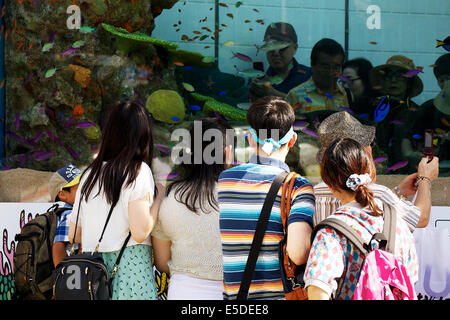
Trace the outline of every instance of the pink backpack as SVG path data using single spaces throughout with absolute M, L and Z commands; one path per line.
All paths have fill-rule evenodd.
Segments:
M 353 296 L 353 300 L 416 300 L 417 298 L 414 290 L 414 286 L 408 274 L 405 266 L 400 263 L 394 254 L 395 250 L 396 220 L 396 211 L 390 205 L 384 204 L 384 221 L 383 232 L 374 234 L 370 242 L 366 244 L 356 231 L 344 222 L 331 217 L 324 220 L 315 227 L 315 231 L 325 226 L 333 228 L 342 234 L 360 250 L 365 258 L 361 265 L 360 274 L 357 282 L 356 289 Z M 372 250 L 370 243 L 374 240 L 378 240 L 379 244 L 379 249 Z

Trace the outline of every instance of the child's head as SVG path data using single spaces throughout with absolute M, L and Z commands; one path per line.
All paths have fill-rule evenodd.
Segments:
M 354 196 L 356 201 L 363 207 L 369 206 L 370 210 L 377 215 L 382 215 L 381 211 L 374 202 L 373 194 L 367 186 L 375 179 L 375 173 L 373 169 L 371 158 L 363 146 L 358 142 L 349 138 L 339 138 L 332 142 L 324 152 L 321 163 L 321 176 L 323 180 L 335 194 L 344 193 L 351 196 Z
M 49 182 L 50 187 L 50 191 L 51 201 L 61 201 L 73 205 L 75 201 L 75 197 L 77 189 L 79 184 L 79 181 L 82 171 L 73 165 L 71 164 L 60 169 L 53 174 Z
M 249 109 L 247 115 L 247 120 L 250 126 L 250 132 L 249 139 L 250 145 L 258 151 L 262 151 L 269 156 L 273 153 L 280 152 L 286 152 L 292 147 L 296 140 L 297 136 L 293 130 L 293 126 L 295 119 L 295 115 L 291 106 L 285 101 L 278 97 L 272 96 L 266 96 L 255 101 Z

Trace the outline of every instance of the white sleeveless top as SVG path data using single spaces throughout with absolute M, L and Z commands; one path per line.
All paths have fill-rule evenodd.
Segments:
M 153 202 L 153 198 L 155 186 L 152 172 L 149 166 L 143 162 L 141 166 L 136 180 L 126 188 L 122 187 L 120 198 L 113 211 L 99 248 L 99 252 L 110 252 L 120 250 L 130 230 L 129 227 L 128 203 L 143 198 L 148 192 L 150 195 L 150 207 Z M 104 192 L 95 197 L 98 192 L 98 182 L 92 190 L 87 202 L 83 199 L 81 206 L 79 217 L 78 224 L 82 229 L 82 244 L 83 252 L 91 252 L 95 249 L 106 221 L 111 206 L 107 202 Z M 86 173 L 81 180 L 76 194 L 76 198 L 70 219 L 71 222 L 75 225 L 77 217 L 78 206 L 82 187 L 89 173 Z M 127 246 L 139 244 L 131 237 Z M 142 244 L 151 245 L 150 235 Z

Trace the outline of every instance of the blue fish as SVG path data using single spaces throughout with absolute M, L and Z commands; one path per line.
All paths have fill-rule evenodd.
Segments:
M 380 122 L 384 120 L 388 114 L 390 110 L 390 105 L 388 97 L 386 102 L 385 103 L 386 97 L 383 97 L 383 98 L 380 102 L 376 108 L 374 112 L 374 122 L 376 123 Z
M 179 121 L 181 120 L 177 117 L 172 117 L 171 120 L 175 121 Z
M 190 108 L 190 110 L 195 111 L 197 111 L 201 109 L 201 107 L 197 105 L 192 105 L 188 108 Z
M 366 118 L 369 117 L 369 114 L 365 113 L 358 115 L 362 118 Z
M 413 137 L 414 139 L 419 140 L 421 139 L 421 135 L 417 134 L 414 134 Z
M 326 95 L 329 99 L 333 99 L 333 97 L 330 93 L 326 93 Z
M 310 103 L 312 103 L 312 100 L 306 96 L 304 96 L 304 100 L 305 100 Z
M 218 94 L 221 96 L 226 95 L 227 92 L 226 91 L 222 91 Z

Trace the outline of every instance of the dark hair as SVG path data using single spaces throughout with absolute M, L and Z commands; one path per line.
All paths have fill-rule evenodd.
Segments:
M 278 140 L 285 136 L 292 126 L 295 120 L 295 115 L 293 110 L 289 103 L 288 103 L 279 97 L 273 96 L 266 96 L 254 101 L 247 113 L 247 121 L 251 127 L 255 130 L 259 138 L 267 139 L 271 138 Z M 260 130 L 265 132 L 267 136 L 261 137 L 259 136 Z M 274 136 L 271 136 L 273 132 Z
M 208 164 L 204 162 L 203 151 L 211 142 L 198 139 L 194 139 L 194 130 L 195 121 L 190 130 L 190 161 L 186 163 L 182 162 L 179 169 L 183 172 L 182 177 L 178 180 L 174 182 L 167 187 L 167 196 L 176 186 L 175 199 L 179 202 L 187 206 L 188 209 L 196 213 L 200 210 L 205 213 L 209 213 L 205 206 L 207 202 L 208 204 L 218 211 L 218 204 L 216 198 L 216 190 L 215 185 L 221 172 L 225 169 L 225 154 L 223 154 L 223 161 L 218 163 Z M 208 129 L 217 129 L 221 131 L 223 139 L 223 151 L 226 146 L 232 144 L 232 141 L 226 141 L 226 129 L 233 129 L 225 120 L 214 118 L 206 118 L 201 120 L 202 130 L 202 136 Z M 200 151 L 202 152 L 201 163 L 195 163 L 195 152 L 194 144 L 200 141 L 202 141 L 202 147 Z
M 350 192 L 355 192 L 355 199 L 360 205 L 364 207 L 368 206 L 372 213 L 377 216 L 382 215 L 382 212 L 375 203 L 372 191 L 367 186 L 361 186 L 355 191 L 347 187 L 346 183 L 351 174 L 363 174 L 368 173 L 373 181 L 375 173 L 373 171 L 372 162 L 367 152 L 359 142 L 349 138 L 339 138 L 332 142 L 325 151 L 321 163 L 321 176 L 324 182 L 329 186 L 334 189 Z
M 319 40 L 314 46 L 311 53 L 311 66 L 316 65 L 318 58 L 318 57 L 320 53 L 324 53 L 331 56 L 342 55 L 343 59 L 345 59 L 345 54 L 344 50 L 340 44 L 334 40 L 332 39 L 326 38 L 322 38 L 324 39 Z
M 119 199 L 122 187 L 131 185 L 137 178 L 142 161 L 151 166 L 153 146 L 153 141 L 151 129 L 151 119 L 146 109 L 139 103 L 130 101 L 126 101 L 114 107 L 110 112 L 106 126 L 104 130 L 100 150 L 96 158 L 88 167 L 83 174 L 89 171 L 89 174 L 81 190 L 81 195 L 87 201 L 90 194 L 98 180 L 99 186 L 99 191 L 96 196 L 103 191 L 109 204 L 116 204 Z
M 438 78 L 443 75 L 449 75 L 450 73 L 450 53 L 448 53 L 441 56 L 436 60 L 434 69 L 433 70 L 435 77 Z
M 355 69 L 358 75 L 361 79 L 363 83 L 364 87 L 364 95 L 372 96 L 372 86 L 370 80 L 370 72 L 373 68 L 373 67 L 372 63 L 368 60 L 364 58 L 354 58 L 356 59 L 349 60 L 345 62 L 342 69 L 344 70 L 346 68 L 351 68 Z

